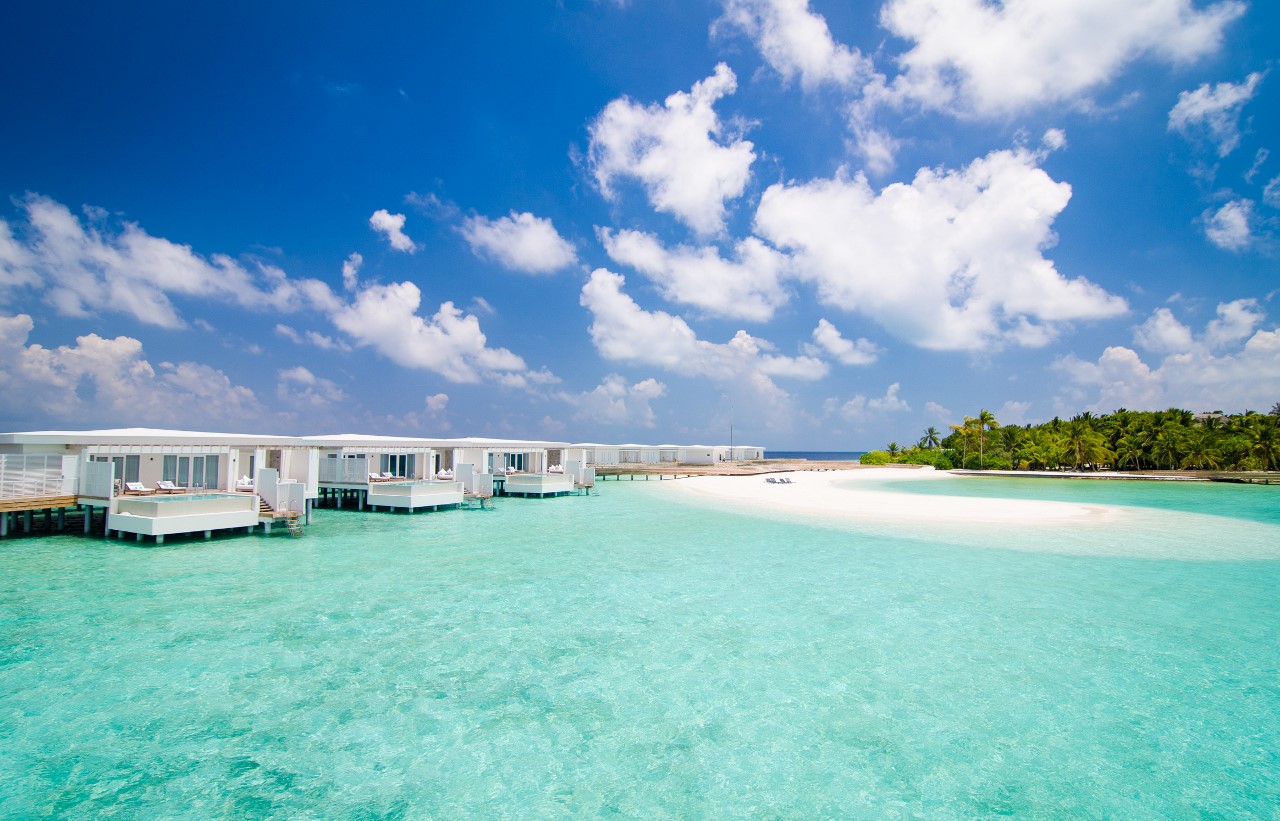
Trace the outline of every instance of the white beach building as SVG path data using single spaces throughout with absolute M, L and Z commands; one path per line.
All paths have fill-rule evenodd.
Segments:
M 23 526 L 29 531 L 34 510 L 57 511 L 60 523 L 68 507 L 85 508 L 84 526 L 87 533 L 95 513 L 102 512 L 106 530 L 162 538 L 170 534 L 256 526 L 264 516 L 306 516 L 317 489 L 314 450 L 290 437 L 132 428 L 92 431 L 52 431 L 0 434 L 0 458 L 10 481 L 0 488 L 0 503 L 8 508 L 0 523 L 0 536 L 8 533 L 10 513 L 23 513 Z M 61 496 L 48 495 L 56 459 Z M 28 477 L 21 481 L 11 479 L 20 473 Z
M 448 441 L 358 434 L 335 434 L 326 436 L 301 437 L 318 452 L 320 494 L 341 507 L 345 498 L 362 510 L 366 504 L 375 509 L 401 510 L 434 509 L 457 506 L 464 502 L 464 485 L 442 467 L 443 457 L 452 453 Z
M 706 465 L 726 461 L 762 460 L 766 449 L 758 446 L 649 445 L 633 444 L 616 445 L 592 443 L 578 443 L 567 446 L 567 459 L 578 460 L 589 466 L 603 466 L 669 464 L 687 464 Z

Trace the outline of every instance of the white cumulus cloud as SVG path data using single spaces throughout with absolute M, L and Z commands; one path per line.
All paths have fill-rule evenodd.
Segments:
M 141 341 L 130 337 L 104 338 L 92 333 L 77 337 L 75 344 L 49 348 L 27 341 L 35 323 L 27 313 L 0 317 L 0 407 L 43 414 L 58 422 L 100 427 L 104 424 L 171 426 L 218 425 L 231 418 L 242 424 L 262 418 L 263 408 L 250 388 L 234 384 L 224 372 L 198 362 L 161 362 L 154 364 L 145 357 Z
M 631 178 L 642 184 L 654 209 L 674 216 L 700 234 L 715 234 L 723 229 L 727 202 L 743 194 L 755 156 L 752 142 L 733 138 L 720 142 L 724 129 L 713 106 L 721 98 L 736 91 L 736 76 L 723 62 L 711 76 L 694 84 L 691 92 L 675 92 L 661 105 L 644 105 L 624 97 L 611 101 L 590 126 L 589 164 L 601 192 L 607 199 L 615 196 L 613 185 L 619 179 Z
M 890 385 L 883 396 L 870 398 L 862 394 L 856 394 L 848 400 L 842 403 L 836 399 L 828 399 L 825 404 L 825 408 L 828 413 L 835 413 L 845 420 L 852 422 L 864 422 L 871 418 L 894 413 L 906 412 L 910 410 L 909 404 L 899 397 L 900 383 L 895 382 Z
M 598 233 L 607 253 L 614 261 L 637 270 L 656 284 L 665 299 L 672 302 L 695 306 L 715 315 L 764 322 L 772 317 L 776 308 L 786 302 L 788 296 L 780 283 L 787 258 L 752 236 L 739 242 L 735 248 L 736 260 L 725 260 L 716 248 L 680 246 L 668 251 L 653 235 L 631 230 L 612 231 L 602 227 Z
M 1240 143 L 1239 117 L 1244 107 L 1254 96 L 1263 76 L 1262 72 L 1253 72 L 1240 84 L 1225 82 L 1212 85 L 1206 83 L 1194 90 L 1181 92 L 1176 104 L 1168 116 L 1168 129 L 1189 136 L 1203 135 L 1214 144 L 1220 157 L 1227 157 Z
M 1163 357 L 1153 367 L 1135 351 L 1123 346 L 1108 346 L 1095 363 L 1068 354 L 1056 361 L 1056 366 L 1080 393 L 1071 400 L 1080 403 L 1096 396 L 1088 408 L 1096 412 L 1109 412 L 1121 407 L 1138 410 L 1157 410 L 1175 406 L 1200 411 L 1221 409 L 1230 412 L 1269 408 L 1280 393 L 1280 327 L 1269 329 L 1261 326 L 1265 318 L 1256 300 L 1244 299 L 1218 305 L 1215 318 L 1187 345 L 1170 346 L 1150 352 Z
M 360 345 L 370 345 L 383 355 L 402 366 L 433 371 L 454 382 L 475 383 L 485 379 L 503 379 L 505 384 L 521 385 L 529 372 L 523 359 L 505 348 L 490 348 L 475 315 L 465 315 L 450 302 L 444 302 L 430 319 L 418 315 L 422 292 L 411 282 L 371 285 L 359 292 L 352 303 L 337 310 L 332 317 L 335 325 Z
M 1246 5 L 1236 0 L 1209 3 L 1197 10 L 1190 0 L 1005 0 L 999 4 L 980 0 L 888 0 L 881 10 L 881 24 L 892 34 L 912 44 L 897 60 L 900 73 L 876 93 L 892 102 L 914 102 L 927 108 L 984 116 L 1004 116 L 1024 109 L 1066 103 L 1087 103 L 1084 96 L 1106 87 L 1129 65 L 1143 57 L 1178 66 L 1214 52 L 1222 45 L 1224 27 L 1244 13 Z
M 343 263 L 342 268 L 342 277 L 344 289 L 348 291 L 352 291 L 356 289 L 359 282 L 358 277 L 359 271 L 363 263 L 363 256 L 357 252 L 352 252 Z
M 802 88 L 812 89 L 824 83 L 848 87 L 871 73 L 871 62 L 856 51 L 835 41 L 823 16 L 812 11 L 807 0 L 726 0 L 724 13 L 713 28 L 728 26 L 739 29 L 752 39 L 766 62 L 788 82 L 799 76 Z
M 1128 310 L 1125 301 L 1085 279 L 1063 277 L 1043 252 L 1057 241 L 1051 224 L 1067 205 L 1071 187 L 1053 180 L 1038 166 L 1041 155 L 1026 149 L 995 151 L 960 170 L 921 169 L 910 184 L 896 183 L 876 192 L 863 176 L 774 184 L 764 193 L 755 218 L 756 232 L 791 255 L 796 275 L 815 284 L 822 302 L 872 318 L 900 339 L 927 349 L 975 349 L 1000 342 L 1032 347 L 1051 342 L 1063 322 L 1116 316 Z
M 1136 344 L 1148 351 L 1159 353 L 1176 353 L 1188 351 L 1193 345 L 1193 337 L 1191 329 L 1177 320 L 1170 309 L 1161 307 L 1157 309 L 1147 321 L 1135 328 L 1134 339 Z
M 135 223 L 114 224 L 102 208 L 86 208 L 83 222 L 61 203 L 33 193 L 19 203 L 27 218 L 17 234 L 6 221 L 0 219 L 0 283 L 42 289 L 45 300 L 64 316 L 81 317 L 96 311 L 122 312 L 143 323 L 176 329 L 187 325 L 171 297 L 218 300 L 254 310 L 294 311 L 307 307 L 325 309 L 337 304 L 329 287 L 316 279 L 289 279 L 281 269 L 255 261 L 250 267 L 222 253 L 204 257 L 186 246 L 149 234 Z
M 412 254 L 418 250 L 416 244 L 404 233 L 403 228 L 406 221 L 406 216 L 402 214 L 391 214 L 385 209 L 379 209 L 369 218 L 369 225 L 374 231 L 384 235 L 393 249 Z
M 1206 236 L 1212 244 L 1223 250 L 1239 253 L 1248 249 L 1253 243 L 1253 201 L 1246 199 L 1238 199 L 1226 203 L 1212 213 L 1206 212 L 1204 216 L 1204 228 Z
M 705 377 L 715 381 L 729 381 L 746 376 L 769 378 L 777 376 L 814 381 L 825 376 L 829 369 L 825 362 L 809 356 L 790 357 L 773 353 L 774 345 L 740 330 L 727 343 L 714 343 L 699 339 L 693 330 L 683 319 L 661 311 L 646 312 L 623 292 L 624 278 L 604 269 L 596 269 L 582 290 L 580 302 L 594 315 L 589 331 L 598 352 L 607 360 L 658 366 L 676 374 Z
M 517 213 L 513 210 L 510 215 L 494 219 L 478 216 L 468 217 L 460 230 L 475 253 L 489 256 L 508 269 L 531 274 L 550 274 L 567 267 L 578 261 L 574 247 L 557 232 L 550 219 L 536 217 L 529 212 Z
M 348 395 L 334 382 L 316 375 L 306 367 L 300 365 L 277 372 L 277 398 L 287 406 L 315 409 L 320 408 L 328 408 L 348 400 Z
M 842 364 L 853 366 L 869 365 L 877 361 L 881 349 L 869 340 L 861 337 L 855 341 L 845 339 L 837 328 L 825 318 L 820 320 L 812 335 L 817 352 L 825 352 Z
M 574 407 L 574 420 L 581 422 L 598 423 L 620 426 L 639 426 L 652 429 L 655 425 L 655 414 L 651 405 L 652 401 L 666 394 L 666 385 L 651 377 L 631 385 L 619 374 L 610 374 L 594 389 L 576 394 L 560 393 L 559 398 Z

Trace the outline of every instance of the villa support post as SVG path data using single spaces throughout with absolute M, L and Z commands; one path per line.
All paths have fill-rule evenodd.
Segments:
M 0 539 L 8 535 L 8 528 L 9 512 L 0 512 Z
M 44 523 L 46 531 L 52 529 L 52 508 L 44 508 Z
M 211 530 L 205 530 L 204 533 L 204 539 L 206 540 L 210 540 L 211 538 Z
M 64 530 L 65 526 L 65 508 L 59 508 L 57 518 L 57 530 L 60 532 Z
M 24 512 L 23 520 L 24 524 L 24 532 L 29 535 L 32 531 L 33 517 L 31 509 Z
M 165 536 L 162 534 L 155 536 L 155 544 L 160 545 L 164 543 Z
M 143 538 L 143 534 L 139 532 L 135 534 L 135 538 L 136 542 L 142 542 Z
M 310 526 L 312 519 L 312 512 L 313 500 L 307 499 L 304 504 L 305 514 L 305 523 Z
M 103 519 L 104 540 L 109 538 L 109 519 L 110 513 L 109 508 L 104 508 Z
M 85 506 L 85 509 L 83 525 L 83 531 L 86 535 L 90 533 L 94 508 L 91 506 Z

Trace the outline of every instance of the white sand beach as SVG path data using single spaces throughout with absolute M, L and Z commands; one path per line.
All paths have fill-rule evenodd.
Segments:
M 854 470 L 788 472 L 772 475 L 791 480 L 786 484 L 768 483 L 765 476 L 704 476 L 687 478 L 674 483 L 682 492 L 755 508 L 843 519 L 874 520 L 925 523 L 1011 523 L 1044 524 L 1055 522 L 1080 522 L 1119 514 L 1118 509 L 1106 506 L 1047 501 L 916 495 L 878 489 L 876 483 L 884 481 L 937 481 L 947 478 L 933 469 L 863 468 Z

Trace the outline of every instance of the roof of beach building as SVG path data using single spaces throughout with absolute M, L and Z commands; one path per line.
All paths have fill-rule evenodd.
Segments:
M 105 445 L 231 445 L 299 446 L 298 437 L 283 435 L 246 434 L 173 430 L 145 428 L 121 428 L 100 430 L 16 432 L 0 434 L 0 444 L 59 445 L 78 445 L 82 446 Z

